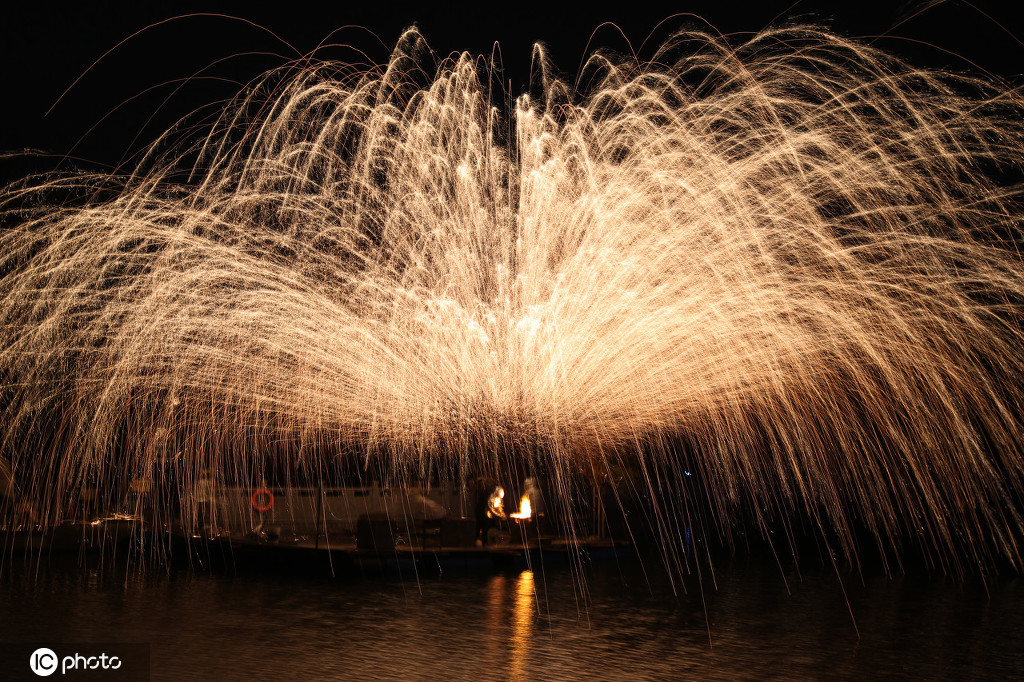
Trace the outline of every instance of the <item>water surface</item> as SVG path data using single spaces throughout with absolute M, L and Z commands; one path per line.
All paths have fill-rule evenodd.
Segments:
M 705 567 L 702 580 L 690 579 L 676 594 L 655 561 L 615 560 L 579 571 L 570 566 L 532 566 L 533 570 L 477 571 L 315 578 L 291 574 L 127 569 L 118 563 L 53 558 L 33 567 L 17 561 L 5 567 L 0 586 L 0 637 L 10 655 L 12 643 L 42 647 L 53 643 L 112 642 L 149 643 L 153 680 L 204 679 L 731 679 L 798 678 L 829 679 L 1012 679 L 1024 672 L 1024 583 L 1020 578 L 955 581 L 924 574 L 900 576 L 842 574 L 844 587 L 830 566 L 783 571 L 771 561 L 756 557 L 715 562 L 713 579 Z M 6 661 L 8 673 L 22 665 L 29 679 L 27 665 Z

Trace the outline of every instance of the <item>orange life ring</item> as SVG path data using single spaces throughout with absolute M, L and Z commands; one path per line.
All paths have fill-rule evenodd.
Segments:
M 251 499 L 251 505 L 256 511 L 262 513 L 270 510 L 274 504 L 274 496 L 267 488 L 260 488 L 253 492 Z M 265 496 L 265 503 L 261 504 L 259 501 L 260 496 Z

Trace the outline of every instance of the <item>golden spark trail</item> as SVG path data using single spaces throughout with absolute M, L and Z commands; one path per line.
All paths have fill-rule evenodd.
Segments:
M 812 28 L 768 30 L 738 45 L 705 33 L 679 33 L 645 65 L 593 55 L 576 87 L 556 78 L 541 49 L 538 95 L 518 97 L 511 110 L 491 98 L 487 67 L 467 53 L 435 67 L 418 32 L 403 35 L 388 64 L 362 71 L 334 63 L 309 66 L 296 75 L 270 74 L 228 107 L 207 136 L 188 148 L 160 140 L 130 177 L 60 174 L 6 188 L 0 249 L 0 441 L 17 479 L 51 519 L 66 513 L 87 481 L 103 481 L 113 497 L 173 453 L 184 482 L 209 465 L 219 476 L 246 477 L 264 449 L 285 444 L 307 459 L 333 447 L 382 454 L 389 472 L 431 461 L 483 463 L 521 454 L 563 478 L 571 471 L 634 466 L 651 482 L 657 471 L 699 470 L 710 517 L 723 526 L 742 510 L 769 526 L 799 512 L 835 534 L 846 556 L 855 558 L 854 525 L 866 527 L 886 549 L 914 537 L 945 566 L 984 562 L 997 553 L 1021 567 L 1024 361 L 1020 174 L 1024 160 L 1024 101 L 1018 91 L 980 78 L 915 69 L 884 53 Z

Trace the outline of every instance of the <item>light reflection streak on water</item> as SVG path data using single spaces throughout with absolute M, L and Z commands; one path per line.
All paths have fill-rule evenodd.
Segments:
M 506 605 L 507 579 L 504 574 L 492 576 L 488 584 L 488 605 L 486 621 L 486 626 L 490 633 L 501 633 L 505 631 L 507 614 Z M 502 653 L 500 648 L 501 637 L 489 636 L 484 638 L 488 655 L 487 659 L 493 661 L 502 660 Z
M 511 655 L 510 676 L 512 680 L 519 680 L 526 679 L 526 669 L 529 658 L 535 616 L 534 607 L 536 599 L 535 594 L 534 574 L 529 569 L 521 573 L 516 584 L 516 591 L 513 618 L 513 629 L 511 641 Z

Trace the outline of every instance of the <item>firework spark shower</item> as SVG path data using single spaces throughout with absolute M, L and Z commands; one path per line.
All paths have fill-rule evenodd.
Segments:
M 741 513 L 768 527 L 804 513 L 855 558 L 854 526 L 866 527 L 886 552 L 911 539 L 948 568 L 1004 556 L 1021 566 L 1024 369 L 1019 176 L 1024 160 L 1024 101 L 1019 92 L 989 80 L 913 68 L 884 53 L 813 28 L 787 28 L 736 41 L 701 32 L 679 33 L 645 64 L 596 53 L 573 82 L 558 78 L 540 47 L 532 93 L 509 102 L 485 61 L 467 53 L 436 63 L 418 32 L 404 34 L 388 63 L 371 69 L 303 61 L 252 84 L 201 137 L 168 132 L 129 176 L 51 175 L 9 187 L 3 195 L 5 230 L 0 237 L 0 373 L 3 383 L 2 444 L 18 479 L 52 519 L 74 504 L 85 481 L 101 481 L 114 495 L 179 451 L 183 488 L 208 465 L 220 476 L 246 476 L 262 450 L 285 443 L 308 461 L 333 448 L 356 448 L 394 474 L 429 460 L 448 466 L 503 467 L 519 456 L 563 479 L 572 468 L 602 472 L 623 462 L 639 467 L 653 489 L 664 472 L 700 471 L 701 493 L 668 515 L 699 504 L 723 533 Z M 668 535 L 675 521 L 657 520 Z

